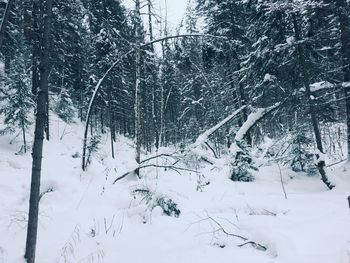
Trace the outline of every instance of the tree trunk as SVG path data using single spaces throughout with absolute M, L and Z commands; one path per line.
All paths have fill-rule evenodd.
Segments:
M 32 11 L 33 5 L 32 0 L 23 0 L 23 27 L 24 35 L 26 40 L 29 45 L 32 43 L 32 31 L 33 33 L 32 26 L 33 26 L 32 22 Z
M 141 32 L 142 28 L 140 12 L 140 0 L 136 0 L 136 20 L 135 27 L 136 49 L 136 74 L 135 97 L 135 103 L 134 107 L 135 115 L 135 136 L 136 152 L 135 159 L 138 164 L 140 164 L 141 146 Z M 139 169 L 136 170 L 137 175 L 139 175 Z
M 40 4 L 44 5 L 45 4 L 43 33 L 42 50 L 40 58 L 40 84 L 37 96 L 37 105 L 35 127 L 33 150 L 32 155 L 33 159 L 32 164 L 31 189 L 30 191 L 29 210 L 25 255 L 24 257 L 27 263 L 35 263 L 35 254 L 37 238 L 39 206 L 40 194 L 40 186 L 41 170 L 44 135 L 46 116 L 46 103 L 48 88 L 48 80 L 50 68 L 49 48 L 49 44 L 51 24 L 52 8 L 53 0 L 46 0 L 46 2 L 40 0 Z
M 6 28 L 8 24 L 9 19 L 10 17 L 11 9 L 14 3 L 14 0 L 8 0 L 5 10 L 5 12 L 3 18 L 1 22 L 0 29 L 0 50 L 2 53 L 2 48 L 4 37 L 5 39 Z
M 151 68 L 152 72 L 152 76 L 153 80 L 152 87 L 152 115 L 153 123 L 155 138 L 155 146 L 157 151 L 159 147 L 159 133 L 158 128 L 159 130 L 156 112 L 156 91 L 155 86 L 156 88 L 157 79 L 156 75 Z M 151 43 L 153 40 L 153 36 L 152 17 L 152 5 L 151 0 L 148 0 L 148 15 L 149 33 L 149 37 Z M 150 47 L 152 53 L 154 53 L 154 48 L 153 43 Z
M 22 117 L 21 124 L 22 131 L 23 141 L 24 153 L 28 152 L 27 151 L 27 145 L 26 140 L 25 129 L 24 120 Z
M 50 128 L 49 121 L 49 92 L 47 89 L 46 94 L 46 106 L 45 104 L 46 110 L 46 115 L 45 128 L 46 140 L 49 141 L 50 137 L 50 131 L 49 133 Z M 50 46 L 49 44 L 48 42 L 48 46 Z
M 39 14 L 39 2 L 38 0 L 34 0 L 33 2 L 32 15 L 33 26 L 32 33 L 32 40 L 31 38 L 32 44 L 32 94 L 36 96 L 39 85 L 39 68 L 40 48 L 40 44 L 41 32 L 39 24 L 40 19 Z
M 317 118 L 317 113 L 315 109 L 314 103 L 312 99 L 310 87 L 310 79 L 308 69 L 306 63 L 304 49 L 300 42 L 297 46 L 297 50 L 299 62 L 301 67 L 302 79 L 303 83 L 306 93 L 306 98 L 308 103 L 309 111 L 313 128 L 316 141 L 317 153 L 316 151 L 315 156 L 317 161 L 316 165 L 321 176 L 322 180 L 330 190 L 335 187 L 329 180 L 326 173 L 325 167 L 324 152 L 323 148 L 321 135 Z M 296 41 L 300 41 L 300 32 L 295 14 L 292 15 L 295 37 Z
M 350 24 L 349 15 L 346 11 L 346 7 L 347 3 L 343 0 L 337 0 L 336 2 L 339 20 L 340 27 L 341 41 L 341 51 L 343 63 L 343 82 L 350 82 Z M 347 159 L 349 163 L 350 161 L 350 85 L 344 85 L 345 101 L 346 105 L 346 109 L 347 139 L 348 150 Z
M 110 125 L 111 147 L 112 156 L 113 160 L 115 158 L 114 151 L 115 131 L 113 115 L 112 106 L 110 101 L 108 104 L 109 109 Z M 109 94 L 110 99 L 111 98 L 111 94 Z

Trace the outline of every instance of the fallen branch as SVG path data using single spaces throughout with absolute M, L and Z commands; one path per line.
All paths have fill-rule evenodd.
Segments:
M 341 160 L 337 162 L 333 163 L 329 165 L 326 165 L 326 167 L 331 167 L 341 163 L 347 161 L 347 159 L 342 159 L 344 160 Z
M 160 157 L 170 157 L 174 159 L 178 159 L 172 155 L 175 153 L 171 154 L 167 154 L 163 153 L 165 154 L 161 154 L 154 156 L 150 157 L 141 161 L 140 164 L 147 162 L 151 160 L 156 159 Z
M 99 80 L 96 85 L 90 100 L 86 116 L 84 136 L 83 143 L 82 166 L 82 170 L 85 171 L 86 169 L 86 158 L 87 138 L 92 109 L 93 106 L 98 93 L 101 89 L 102 85 L 110 74 L 114 69 L 118 65 L 126 58 L 131 54 L 137 50 L 136 48 L 131 48 L 130 50 L 120 55 L 118 59 L 111 65 Z M 206 34 L 180 34 L 173 36 L 168 36 L 161 38 L 142 44 L 139 48 L 144 48 L 159 42 L 162 42 L 171 39 L 181 38 L 200 37 L 223 39 L 227 41 L 227 38 L 222 36 L 218 36 Z
M 170 165 L 160 165 L 152 164 L 148 164 L 146 165 L 139 166 L 132 170 L 127 172 L 121 176 L 115 179 L 113 183 L 114 184 L 118 181 L 124 178 L 130 174 L 133 173 L 135 173 L 137 169 L 138 170 L 151 167 L 161 168 L 173 170 L 180 174 L 179 170 L 180 171 L 187 171 L 197 173 L 199 172 L 191 169 L 190 169 L 179 167 L 174 166 Z
M 219 129 L 224 125 L 226 124 L 236 117 L 241 111 L 247 107 L 248 106 L 242 106 L 230 115 L 228 116 L 224 119 L 211 128 L 206 131 L 200 135 L 198 137 L 194 144 L 193 144 L 191 148 L 195 148 L 201 145 L 206 142 L 210 135 L 211 135 Z
M 285 189 L 283 180 L 282 175 L 282 173 L 279 163 L 277 163 L 279 170 L 280 176 L 280 180 L 284 195 L 286 200 L 288 199 L 287 196 Z
M 256 249 L 264 251 L 268 250 L 267 249 L 267 247 L 262 245 L 247 238 L 243 236 L 235 234 L 230 233 L 226 231 L 222 225 L 218 221 L 213 218 L 207 213 L 207 217 L 218 226 L 220 231 L 221 231 L 228 236 L 232 236 L 233 237 L 238 238 L 244 241 L 245 242 L 236 246 L 241 247 L 242 247 L 249 244 Z
M 215 158 L 217 159 L 218 157 L 215 151 L 210 145 L 208 142 L 205 142 L 205 145 L 212 151 Z

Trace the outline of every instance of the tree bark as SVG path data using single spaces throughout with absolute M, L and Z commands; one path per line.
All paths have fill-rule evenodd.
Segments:
M 317 118 L 317 113 L 315 109 L 314 103 L 312 99 L 310 85 L 310 79 L 308 69 L 306 64 L 304 48 L 300 42 L 297 46 L 298 57 L 301 68 L 302 79 L 305 90 L 306 99 L 308 103 L 309 111 L 314 132 L 316 142 L 316 146 L 318 151 L 315 153 L 316 161 L 316 165 L 321 176 L 322 180 L 330 190 L 335 187 L 329 180 L 327 176 L 325 168 L 326 166 L 324 158 L 323 159 L 324 153 L 321 135 Z M 296 41 L 300 41 L 300 31 L 298 25 L 297 19 L 295 13 L 292 15 L 295 37 Z
M 136 20 L 135 27 L 136 49 L 136 74 L 135 97 L 135 102 L 134 106 L 135 116 L 135 138 L 136 150 L 135 159 L 138 164 L 140 164 L 141 146 L 141 36 L 141 32 L 142 28 L 140 12 L 140 0 L 136 0 Z M 139 177 L 139 171 L 137 168 L 136 172 Z
M 154 73 L 152 68 L 151 70 L 153 71 L 151 72 L 153 81 L 152 88 L 152 115 L 153 125 L 155 137 L 155 145 L 157 151 L 159 147 L 159 130 L 157 117 L 156 112 L 156 91 L 155 87 L 157 82 L 157 78 L 155 72 Z M 148 0 L 148 16 L 149 32 L 149 36 L 150 42 L 154 41 L 153 40 L 153 35 L 152 16 L 152 5 L 151 0 Z M 155 45 L 151 44 L 150 47 L 151 52 L 154 53 L 154 46 Z
M 23 141 L 24 153 L 28 152 L 27 151 L 27 145 L 26 140 L 25 127 L 24 120 L 22 117 L 21 124 L 22 131 Z
M 39 24 L 40 19 L 39 2 L 38 0 L 33 0 L 32 13 L 32 27 L 33 25 L 31 38 L 32 44 L 32 94 L 35 95 L 37 94 L 37 91 L 40 84 L 39 75 L 39 66 L 40 50 L 40 46 L 41 32 Z
M 29 210 L 25 255 L 24 257 L 27 263 L 35 263 L 35 255 L 37 239 L 38 222 L 40 191 L 40 184 L 44 133 L 46 118 L 46 104 L 48 88 L 48 79 L 50 70 L 49 43 L 51 24 L 52 8 L 53 0 L 45 0 L 47 1 L 40 0 L 40 4 L 45 7 L 44 12 L 44 16 L 43 39 L 41 44 L 40 65 L 39 69 L 40 73 L 40 83 L 37 95 L 37 105 L 35 127 L 33 150 L 32 155 L 33 159 L 32 164 L 31 189 L 30 191 Z
M 2 52 L 3 41 L 5 37 L 6 29 L 9 20 L 12 7 L 14 3 L 14 0 L 8 0 L 5 10 L 4 16 L 1 22 L 0 29 L 0 51 Z

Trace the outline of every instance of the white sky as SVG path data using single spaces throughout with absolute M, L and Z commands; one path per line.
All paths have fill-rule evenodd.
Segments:
M 187 5 L 189 0 L 152 0 L 155 10 L 158 15 L 161 15 L 162 18 L 165 19 L 165 1 L 167 4 L 167 9 L 168 25 L 170 30 L 177 28 L 177 27 L 181 21 L 185 13 Z M 123 2 L 127 8 L 133 9 L 135 5 L 133 0 L 122 0 L 122 4 Z M 147 2 L 145 0 L 141 0 L 141 5 L 143 5 Z

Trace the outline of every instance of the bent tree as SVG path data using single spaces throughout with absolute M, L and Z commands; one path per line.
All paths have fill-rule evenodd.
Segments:
M 89 125 L 91 117 L 92 111 L 93 106 L 99 92 L 102 87 L 102 85 L 107 79 L 107 78 L 113 70 L 115 68 L 127 57 L 131 54 L 137 51 L 137 48 L 132 48 L 128 51 L 124 53 L 113 63 L 99 80 L 96 85 L 93 92 L 92 96 L 91 96 L 87 112 L 85 120 L 85 126 L 83 144 L 82 165 L 81 167 L 84 172 L 88 166 L 86 161 L 87 157 L 87 147 L 88 137 Z M 171 39 L 181 38 L 198 37 L 215 38 L 223 40 L 227 40 L 227 37 L 218 36 L 207 34 L 178 34 L 180 35 L 168 36 L 150 41 L 146 43 L 141 44 L 138 48 L 141 49 L 145 48 L 156 43 L 162 42 Z

